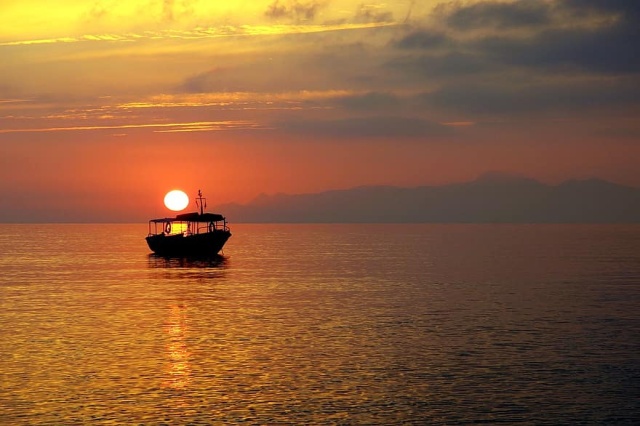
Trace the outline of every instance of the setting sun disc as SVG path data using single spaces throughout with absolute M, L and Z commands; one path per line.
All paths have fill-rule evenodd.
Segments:
M 180 190 L 172 190 L 165 195 L 164 199 L 164 203 L 167 208 L 173 211 L 182 211 L 187 207 L 189 203 L 189 199 L 186 193 Z

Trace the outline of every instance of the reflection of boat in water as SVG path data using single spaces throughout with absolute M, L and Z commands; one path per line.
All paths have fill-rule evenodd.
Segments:
M 162 256 L 212 256 L 218 254 L 231 235 L 230 229 L 227 225 L 226 218 L 219 214 L 204 212 L 204 201 L 201 191 L 198 191 L 197 202 L 200 208 L 200 212 L 179 214 L 174 218 L 150 219 L 149 224 L 149 232 L 146 240 L 150 249 L 155 253 Z
M 151 253 L 149 254 L 148 267 L 156 269 L 179 269 L 183 268 L 190 269 L 214 269 L 222 271 L 227 267 L 227 258 L 219 254 L 206 256 L 165 256 Z

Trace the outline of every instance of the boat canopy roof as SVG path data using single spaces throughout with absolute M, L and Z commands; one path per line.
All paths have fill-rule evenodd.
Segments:
M 191 213 L 178 214 L 175 218 L 167 218 L 151 219 L 150 222 L 158 223 L 161 222 L 176 222 L 180 221 L 199 222 L 214 222 L 226 220 L 223 215 L 212 213 L 205 213 L 201 214 L 197 212 L 193 212 Z

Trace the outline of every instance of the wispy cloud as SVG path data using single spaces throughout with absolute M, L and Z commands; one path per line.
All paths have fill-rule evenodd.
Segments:
M 290 24 L 225 26 L 202 28 L 198 28 L 191 30 L 180 30 L 146 31 L 138 33 L 108 34 L 90 34 L 72 37 L 64 37 L 24 40 L 18 40 L 1 42 L 0 46 L 10 46 L 88 42 L 132 42 L 144 40 L 174 39 L 191 40 L 213 38 L 247 36 L 303 34 L 363 29 L 399 25 L 391 21 L 375 21 L 369 22 L 326 24 Z
M 167 94 L 152 96 L 142 100 L 117 104 L 116 109 L 176 108 L 185 107 L 220 107 L 236 109 L 254 109 L 258 108 L 271 109 L 290 109 L 304 102 L 323 100 L 330 100 L 335 98 L 358 94 L 358 92 L 346 90 L 326 90 L 324 91 L 298 91 L 275 93 L 237 92 L 217 93 L 175 94 L 171 95 Z
M 29 100 L 27 99 L 0 99 L 0 104 L 12 104 L 25 102 L 29 102 Z
M 78 131 L 104 130 L 123 129 L 131 129 L 150 128 L 159 133 L 172 132 L 218 131 L 231 130 L 258 130 L 267 128 L 255 122 L 244 120 L 226 120 L 222 121 L 206 121 L 194 122 L 172 123 L 148 123 L 126 124 L 103 125 L 83 126 L 53 127 L 39 128 L 26 128 L 0 129 L 0 134 L 5 133 L 22 133 L 45 132 Z

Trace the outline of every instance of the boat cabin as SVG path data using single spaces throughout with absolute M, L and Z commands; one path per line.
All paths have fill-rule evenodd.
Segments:
M 149 220 L 149 236 L 158 235 L 177 235 L 181 234 L 185 236 L 191 236 L 191 235 L 217 231 L 229 231 L 225 217 L 219 214 L 211 213 L 202 213 L 195 212 L 191 213 L 178 214 L 175 218 L 162 218 Z

